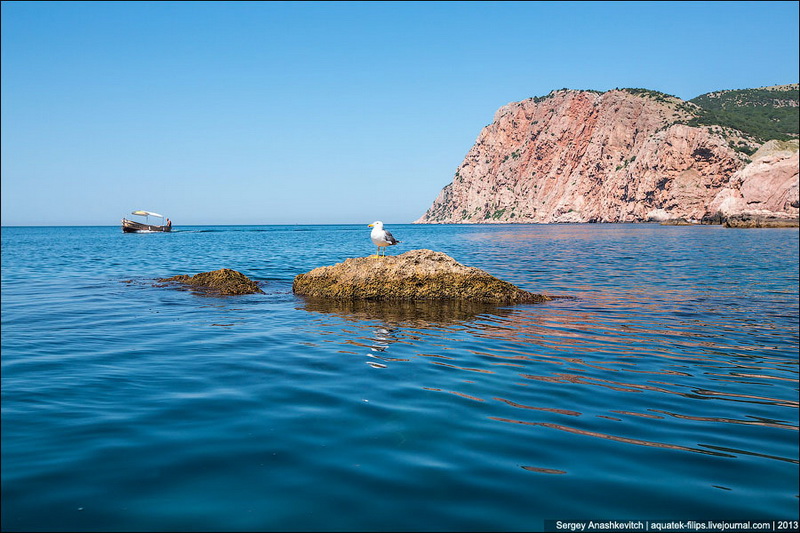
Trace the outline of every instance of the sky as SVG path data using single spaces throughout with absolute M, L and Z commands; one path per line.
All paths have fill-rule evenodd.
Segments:
M 605 90 L 627 87 L 649 88 L 687 99 L 715 90 L 752 88 L 799 82 L 798 2 L 741 1 L 619 2 L 2 2 L 1 182 L 1 225 L 115 225 L 133 210 L 152 210 L 170 217 L 175 226 L 225 224 L 306 224 L 409 223 L 421 216 L 452 177 L 479 134 L 500 106 L 563 88 Z

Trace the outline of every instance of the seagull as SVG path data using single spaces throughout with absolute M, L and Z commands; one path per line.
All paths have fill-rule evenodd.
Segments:
M 385 247 L 397 244 L 401 242 L 395 239 L 389 231 L 384 229 L 382 221 L 377 221 L 367 226 L 373 228 L 370 235 L 372 241 L 377 247 L 376 256 L 380 256 L 380 250 L 383 246 L 384 250 L 383 254 L 385 257 Z

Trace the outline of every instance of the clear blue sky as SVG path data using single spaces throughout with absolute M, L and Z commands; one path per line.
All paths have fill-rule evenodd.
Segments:
M 501 105 L 563 88 L 607 90 L 619 87 L 643 87 L 689 99 L 712 90 L 749 88 L 798 82 L 798 2 L 204 2 L 2 2 L 2 225 L 113 225 L 135 208 L 165 213 L 176 225 L 221 224 L 367 223 L 380 219 L 389 224 L 409 223 L 421 215 L 451 178 L 477 136 Z

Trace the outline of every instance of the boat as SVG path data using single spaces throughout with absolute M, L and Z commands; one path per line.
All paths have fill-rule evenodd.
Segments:
M 140 210 L 135 210 L 131 214 L 136 216 L 145 217 L 145 222 L 141 222 L 124 218 L 122 220 L 122 230 L 124 233 L 153 232 L 170 232 L 172 227 L 171 221 L 163 215 L 152 212 Z M 150 224 L 150 216 L 161 218 L 161 224 Z

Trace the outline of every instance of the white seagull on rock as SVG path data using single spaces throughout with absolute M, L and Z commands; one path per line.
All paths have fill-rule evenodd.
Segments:
M 373 228 L 370 235 L 372 241 L 377 247 L 376 256 L 380 256 L 380 249 L 384 247 L 384 251 L 383 255 L 385 256 L 385 247 L 397 244 L 401 242 L 395 239 L 389 231 L 384 229 L 382 221 L 377 221 L 367 226 Z

